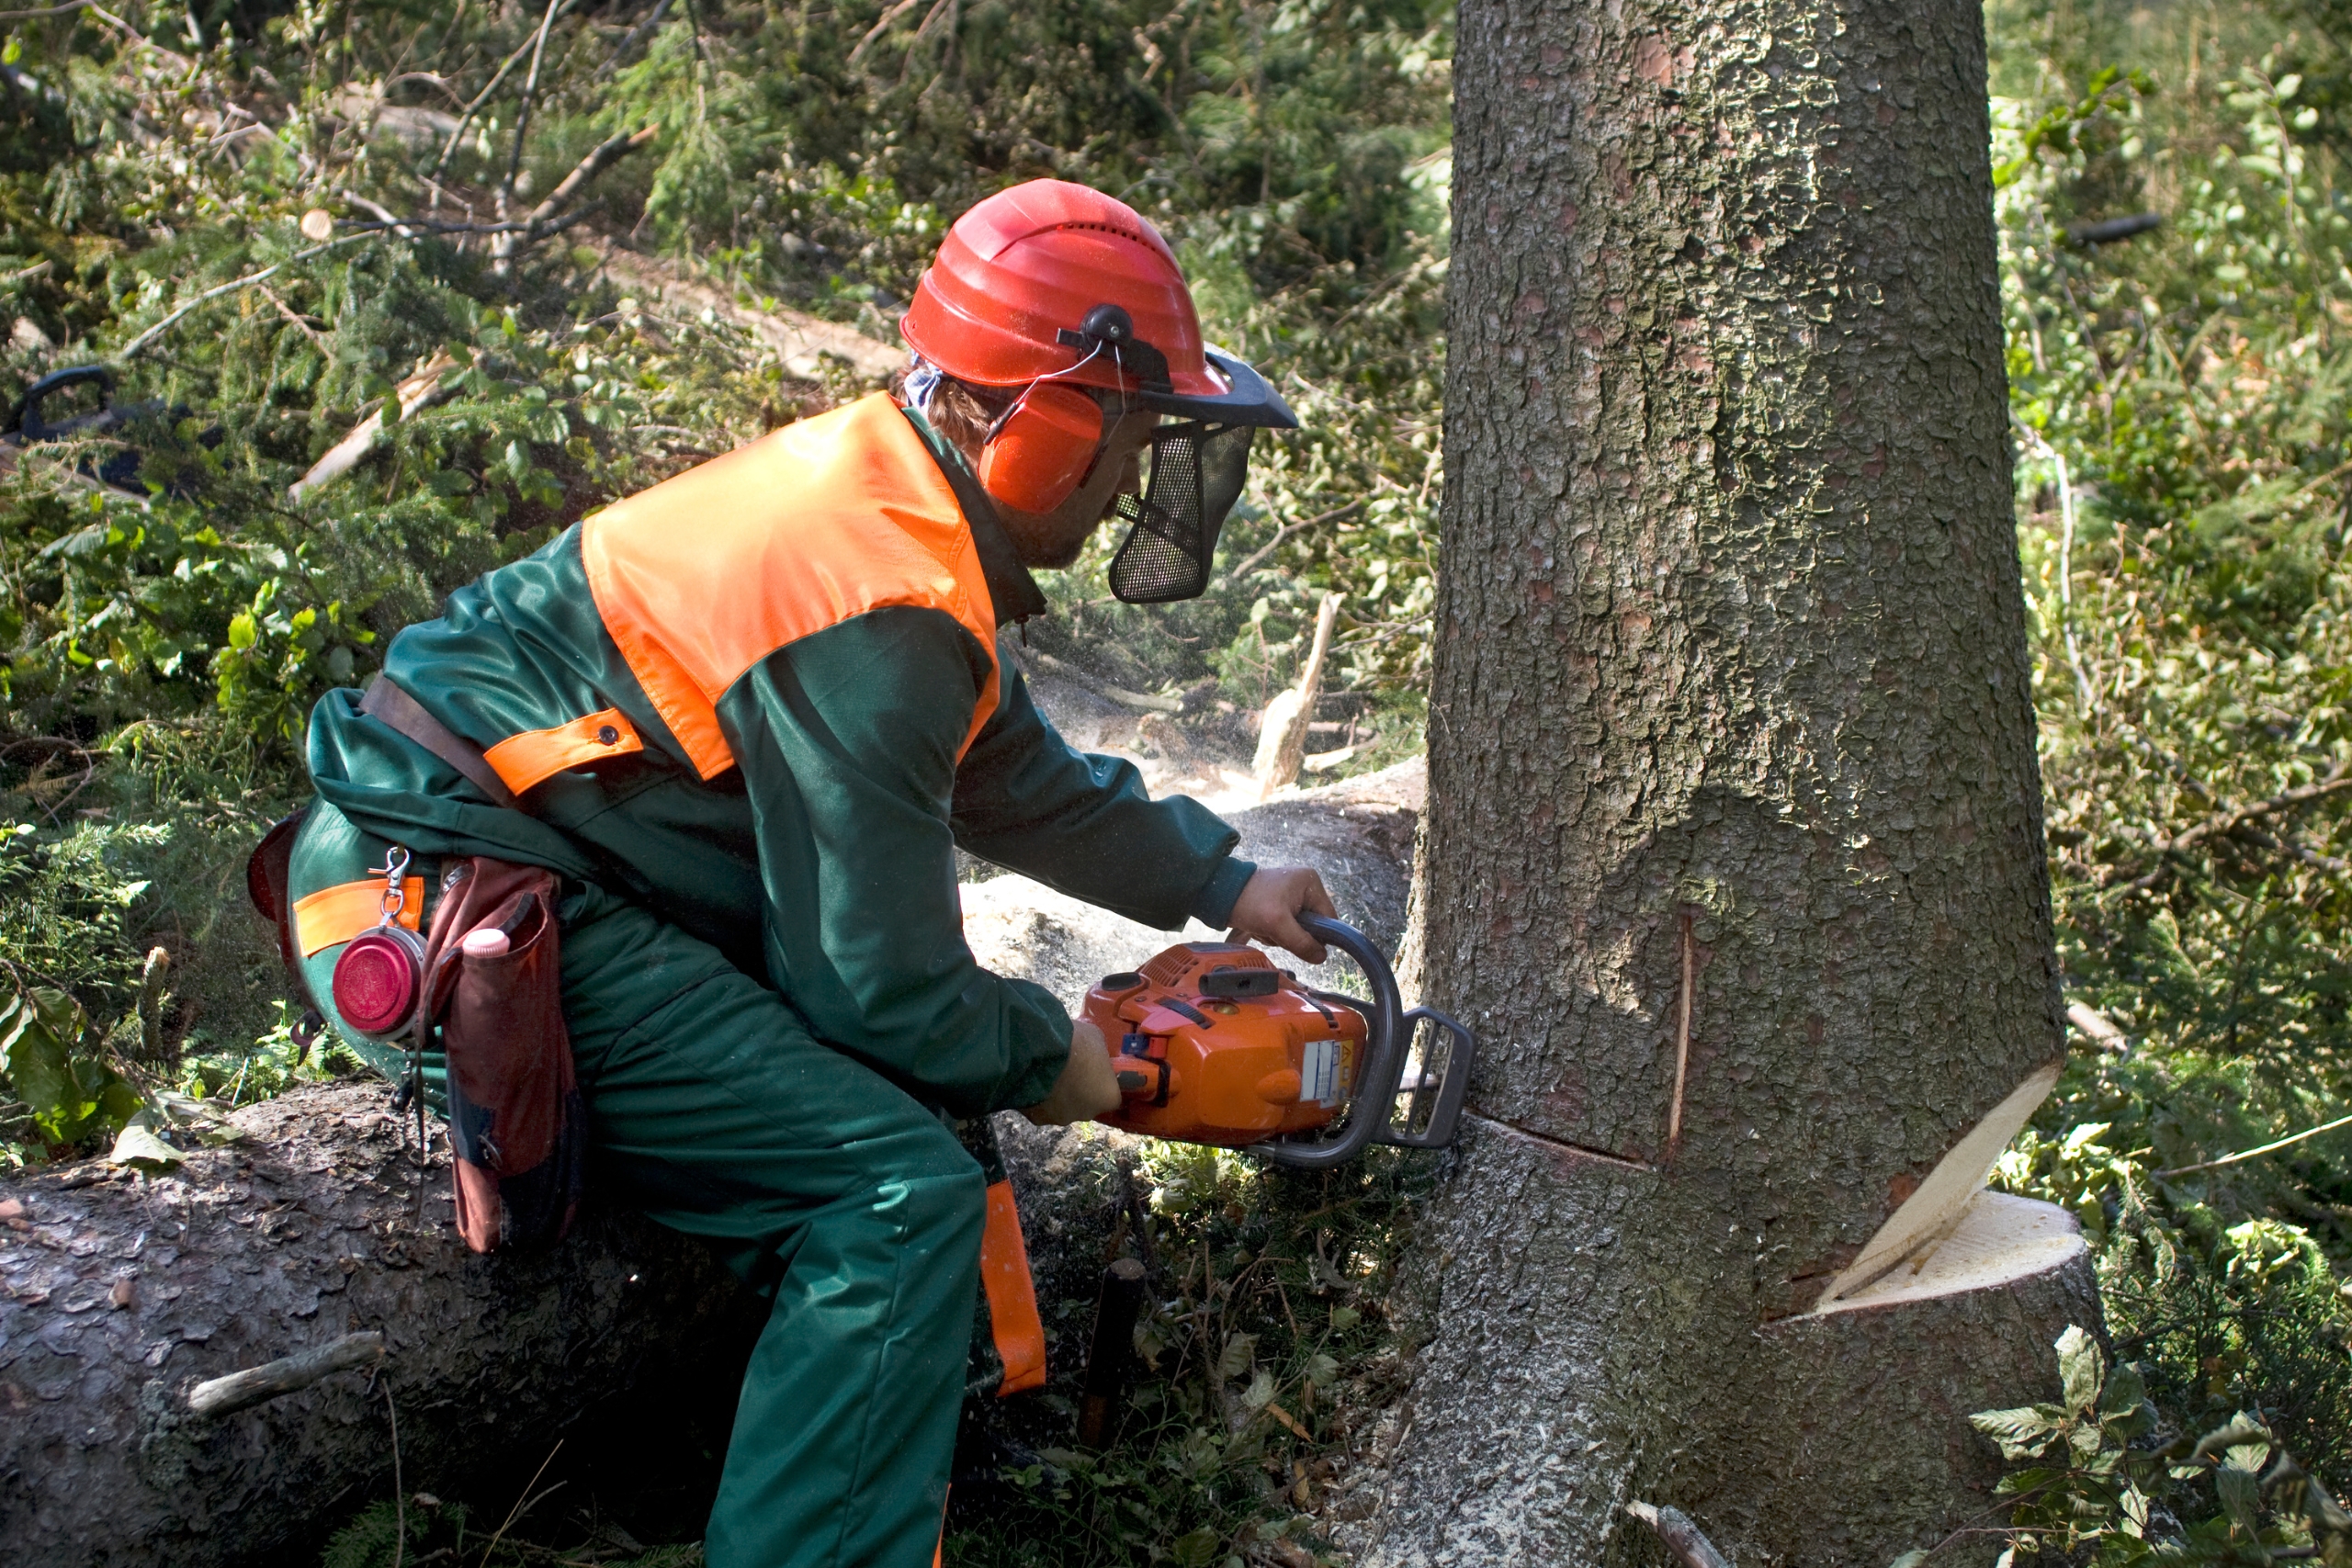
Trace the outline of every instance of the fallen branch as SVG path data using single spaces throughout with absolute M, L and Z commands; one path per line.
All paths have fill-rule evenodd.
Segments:
M 1724 1556 L 1688 1517 L 1670 1506 L 1661 1506 L 1634 1501 L 1623 1506 L 1624 1513 L 1650 1527 L 1687 1568 L 1735 1568 L 1728 1559 Z
M 2119 1027 L 2102 1014 L 2081 1001 L 2068 1004 L 2066 1014 L 2068 1021 L 2101 1049 L 2129 1055 L 2129 1039 Z
M 267 280 L 284 268 L 350 242 L 358 235 L 342 236 L 295 253 L 281 262 L 250 275 L 204 291 L 179 307 L 135 338 L 114 356 L 116 363 L 125 363 L 143 350 L 185 316 L 207 302 Z
M 384 1356 L 384 1337 L 379 1332 L 360 1332 L 346 1335 L 325 1345 L 242 1371 L 198 1383 L 188 1395 L 188 1409 L 198 1416 L 218 1417 L 305 1388 L 334 1372 L 374 1363 Z
M 2270 798 L 2221 812 L 2154 846 L 2160 862 L 2213 836 L 2225 834 L 2260 818 L 2307 806 L 2352 788 L 2352 776 L 2341 762 L 2318 783 L 2290 789 Z M 2167 869 L 2161 863 L 2129 885 L 2134 890 L 2146 890 L 2163 878 Z
M 2223 1168 L 2269 1154 L 2329 1132 L 2352 1124 L 2352 1114 L 2260 1146 L 2212 1160 L 2158 1171 L 2154 1175 L 2168 1178 Z
M 561 205 L 621 158 L 650 143 L 656 138 L 658 127 L 649 125 L 635 132 L 615 135 L 590 152 L 525 220 L 526 230 L 536 230 L 551 222 Z
M 434 172 L 435 178 L 445 172 L 470 121 L 516 63 L 533 49 L 537 36 L 535 31 L 534 39 L 525 42 L 507 57 L 480 94 L 465 106 L 435 164 Z M 560 17 L 571 8 L 567 6 L 555 14 Z
M 1361 511 L 1366 503 L 1363 497 L 1304 521 L 1282 525 L 1269 542 L 1226 572 L 1227 580 L 1237 581 L 1265 560 L 1291 536 L 1329 523 L 1340 520 Z
M 492 241 L 491 251 L 494 270 L 503 272 L 517 253 L 580 218 L 585 208 L 558 219 L 558 210 L 614 163 L 654 141 L 658 128 L 650 125 L 635 132 L 616 135 L 593 149 L 514 230 Z M 504 192 L 502 188 L 501 204 L 503 216 Z
M 95 0 L 68 0 L 68 3 L 34 9 L 0 12 L 0 21 L 14 21 L 41 18 L 90 8 Z
M 294 503 L 352 470 L 373 450 L 382 435 L 387 404 L 379 406 L 314 463 L 310 471 L 288 489 L 288 500 Z M 402 420 L 452 394 L 445 382 L 446 374 L 457 366 L 447 353 L 438 353 L 394 389 Z

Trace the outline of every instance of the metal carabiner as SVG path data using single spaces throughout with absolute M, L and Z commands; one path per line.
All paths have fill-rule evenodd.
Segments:
M 395 925 L 405 908 L 405 875 L 413 857 L 404 846 L 394 844 L 388 847 L 386 864 L 379 868 L 369 868 L 371 874 L 385 876 L 385 886 L 380 897 L 380 926 Z

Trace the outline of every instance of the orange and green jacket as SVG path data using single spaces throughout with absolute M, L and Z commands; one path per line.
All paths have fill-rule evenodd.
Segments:
M 1231 856 L 1236 833 L 1192 800 L 1151 801 L 1131 764 L 1075 751 L 1054 731 L 997 651 L 997 627 L 1045 607 L 961 458 L 883 395 L 786 428 L 589 517 L 530 557 L 493 571 L 451 596 L 441 619 L 406 628 L 389 648 L 384 673 L 485 756 L 522 806 L 504 809 L 440 759 L 359 710 L 358 691 L 332 692 L 313 713 L 308 757 L 318 792 L 360 827 L 426 854 L 481 853 L 546 865 L 640 901 L 767 979 L 819 1036 L 958 1116 L 1035 1102 L 1049 1090 L 1068 1054 L 1069 1018 L 1045 988 L 982 971 L 963 942 L 954 847 L 1159 928 L 1223 922 L 1252 866 Z

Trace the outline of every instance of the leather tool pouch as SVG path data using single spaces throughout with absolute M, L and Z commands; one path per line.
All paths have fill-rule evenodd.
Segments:
M 446 885 L 427 938 L 424 1019 L 438 1021 L 446 1054 L 449 1134 L 453 1150 L 457 1224 L 468 1246 L 478 1252 L 550 1246 L 563 1236 L 577 1210 L 584 1178 L 585 1116 L 562 1012 L 555 874 L 544 868 L 472 856 Z M 508 940 L 508 951 L 493 957 L 465 952 L 465 937 L 480 931 L 501 931 Z

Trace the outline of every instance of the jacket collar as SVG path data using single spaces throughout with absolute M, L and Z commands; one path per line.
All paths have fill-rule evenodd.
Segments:
M 902 409 L 951 486 L 972 536 L 992 604 L 995 624 L 1023 623 L 1048 611 L 1047 600 L 1027 569 L 1021 562 L 992 502 L 962 457 L 930 424 L 918 410 Z

